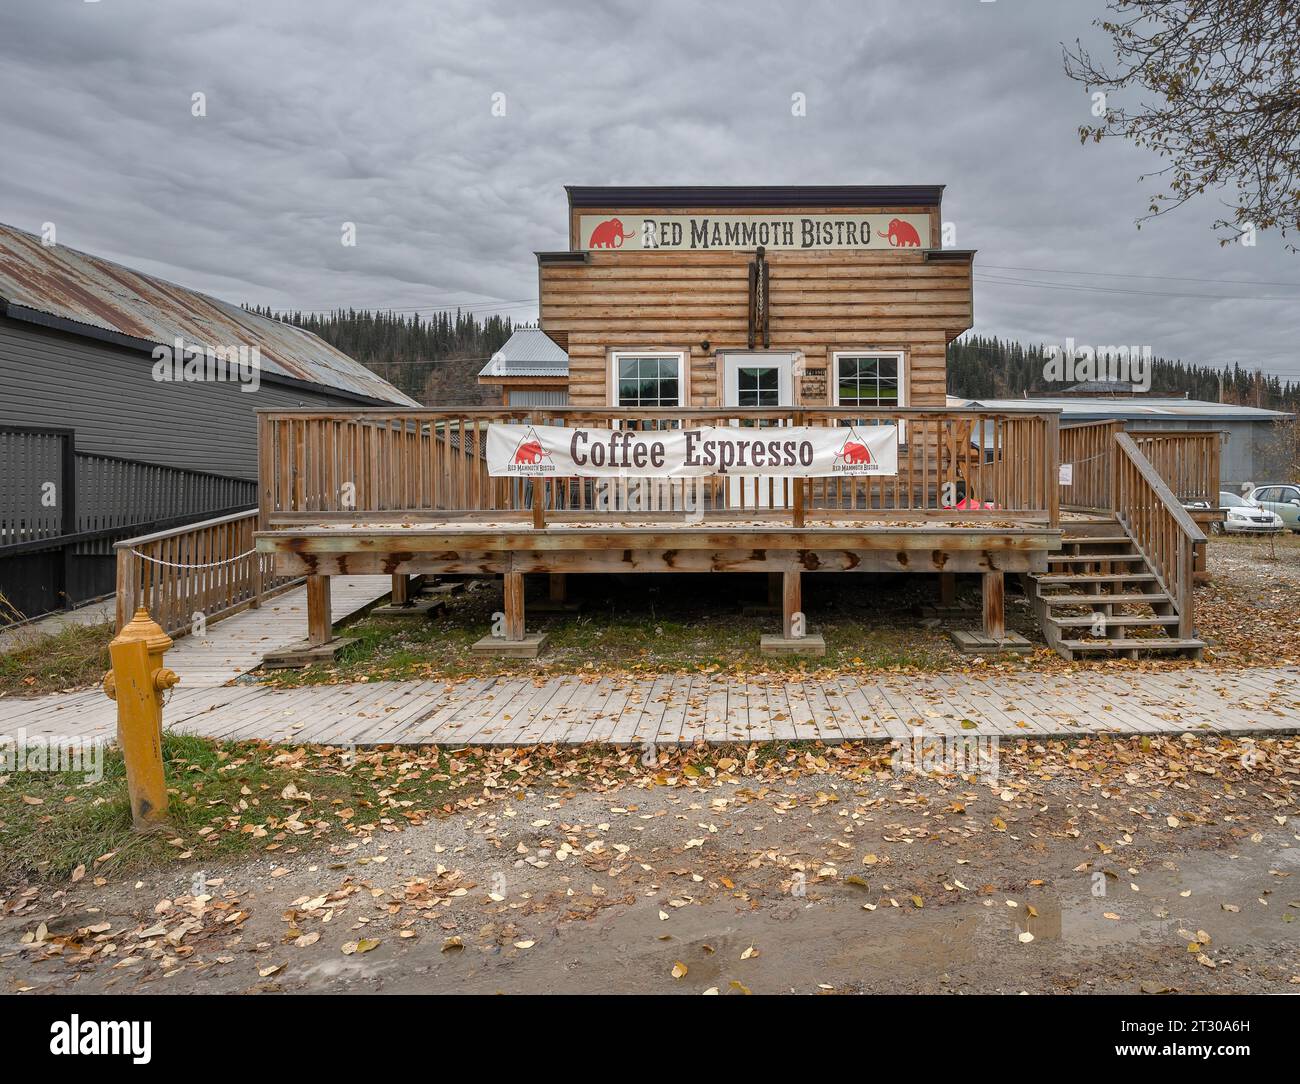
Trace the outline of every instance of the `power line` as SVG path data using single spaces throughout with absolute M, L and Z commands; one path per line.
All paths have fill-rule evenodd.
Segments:
M 473 304 L 457 303 L 446 303 L 428 306 L 408 307 L 365 306 L 349 305 L 323 309 L 311 309 L 295 308 L 282 311 L 308 315 L 329 315 L 348 311 L 371 312 L 382 314 L 417 314 L 450 312 L 457 310 L 464 312 L 489 311 L 535 304 L 539 299 L 534 297 L 500 302 L 478 302 Z
M 1088 276 L 1196 282 L 1219 284 L 1255 286 L 1273 286 L 1300 289 L 1300 282 L 1276 282 L 1272 281 L 1211 278 L 1124 273 L 1109 271 L 1089 271 L 1039 268 L 1004 265 L 980 264 L 980 267 L 993 270 L 1025 271 L 1039 273 Z
M 1011 285 L 1049 290 L 1095 292 L 1122 294 L 1130 296 L 1147 296 L 1225 301 L 1276 301 L 1294 303 L 1299 299 L 1292 297 L 1265 296 L 1245 297 L 1217 294 L 1180 293 L 1160 291 L 1145 291 L 1116 287 L 1091 286 L 1079 284 L 1047 283 L 1026 282 L 1019 280 L 977 275 L 973 277 L 976 282 L 997 285 Z

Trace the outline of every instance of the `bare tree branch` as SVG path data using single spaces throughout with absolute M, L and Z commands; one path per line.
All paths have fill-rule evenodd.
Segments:
M 1097 125 L 1081 125 L 1079 132 L 1082 143 L 1117 136 L 1149 149 L 1169 164 L 1140 178 L 1163 177 L 1167 188 L 1152 195 L 1148 211 L 1136 224 L 1167 213 L 1209 190 L 1226 190 L 1229 213 L 1211 224 L 1225 245 L 1247 232 L 1277 229 L 1285 236 L 1300 226 L 1300 0 L 1107 0 L 1109 16 L 1093 23 L 1110 37 L 1115 56 L 1112 67 L 1094 59 L 1077 38 L 1073 48 L 1062 46 L 1066 75 L 1105 96 L 1105 111 Z M 1143 95 L 1138 107 L 1111 107 L 1110 96 L 1135 90 Z

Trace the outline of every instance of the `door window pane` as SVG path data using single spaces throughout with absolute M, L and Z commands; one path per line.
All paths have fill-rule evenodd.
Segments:
M 780 405 L 779 369 L 774 366 L 741 367 L 737 372 L 737 405 L 741 407 L 775 407 Z

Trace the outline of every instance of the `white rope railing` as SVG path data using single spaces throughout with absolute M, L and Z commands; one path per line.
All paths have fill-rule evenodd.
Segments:
M 256 549 L 251 549 L 240 554 L 217 561 L 202 563 L 180 563 L 166 561 L 141 552 L 136 549 L 131 549 L 130 552 L 141 559 L 162 567 L 185 569 L 200 569 L 217 567 L 233 563 L 244 559 L 257 553 Z

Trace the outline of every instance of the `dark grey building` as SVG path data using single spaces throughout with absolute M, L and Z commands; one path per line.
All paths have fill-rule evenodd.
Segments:
M 345 354 L 307 331 L 250 313 L 240 307 L 60 245 L 46 246 L 34 235 L 0 224 L 0 426 L 54 427 L 75 429 L 76 449 L 250 479 L 256 479 L 256 410 L 283 407 L 415 406 L 419 404 Z M 220 355 L 226 355 L 225 379 L 186 379 L 186 365 L 174 363 L 178 337 L 187 351 L 212 352 L 218 359 L 203 376 L 221 375 Z M 189 372 L 197 377 L 206 358 L 190 358 Z
M 0 626 L 21 613 L 29 616 L 110 593 L 114 583 L 114 541 L 254 507 L 257 493 L 257 410 L 261 409 L 420 405 L 355 360 L 304 330 L 247 312 L 240 307 L 0 224 Z

